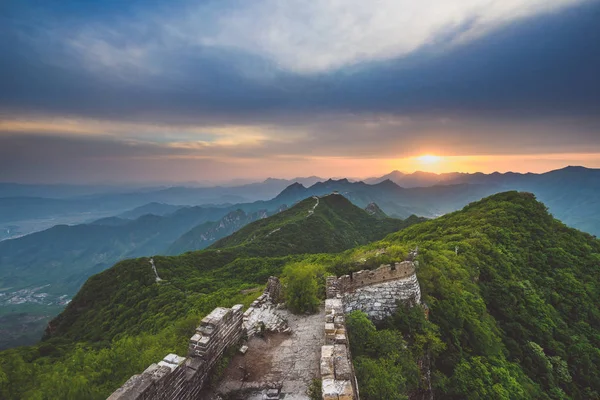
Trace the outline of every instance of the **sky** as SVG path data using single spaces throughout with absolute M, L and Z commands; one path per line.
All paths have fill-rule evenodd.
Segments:
M 358 178 L 382 175 L 392 170 L 444 172 L 542 172 L 574 164 L 600 169 L 600 2 L 588 0 L 315 0 L 171 0 L 167 1 L 11 0 L 0 3 L 0 181 L 31 183 L 92 183 L 217 181 L 309 176 Z

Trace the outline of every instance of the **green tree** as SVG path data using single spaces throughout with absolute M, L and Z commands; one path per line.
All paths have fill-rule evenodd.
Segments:
M 285 268 L 284 272 L 285 296 L 288 308 L 293 312 L 298 313 L 306 313 L 304 312 L 314 313 L 318 308 L 320 301 L 318 296 L 319 290 L 318 278 L 323 279 L 323 270 L 321 266 L 313 264 L 297 263 L 299 264 L 293 264 Z

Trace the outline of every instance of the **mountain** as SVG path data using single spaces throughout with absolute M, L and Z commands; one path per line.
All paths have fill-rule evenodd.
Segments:
M 413 187 L 421 187 L 438 185 L 461 184 L 481 184 L 504 185 L 513 185 L 537 182 L 541 182 L 557 184 L 561 182 L 568 183 L 571 177 L 580 182 L 584 182 L 588 183 L 593 182 L 598 183 L 600 171 L 600 169 L 594 169 L 577 166 L 569 166 L 564 168 L 543 173 L 516 173 L 512 172 L 502 173 L 496 172 L 488 174 L 478 172 L 474 173 L 461 173 L 455 172 L 438 174 L 434 173 L 419 171 L 408 174 L 396 170 L 380 177 L 367 179 L 363 182 L 370 184 L 376 184 L 386 180 L 390 180 L 402 187 L 408 188 Z
M 228 207 L 234 204 L 261 201 L 273 198 L 287 186 L 297 181 L 310 185 L 320 180 L 317 176 L 292 180 L 270 178 L 265 181 L 240 185 L 199 187 L 195 186 L 148 187 L 116 186 L 38 185 L 24 185 L 8 183 L 0 183 L 0 239 L 16 237 L 50 228 L 55 225 L 64 224 L 69 225 L 87 223 L 103 218 L 118 215 L 132 220 L 146 214 L 165 215 L 174 211 L 180 206 L 170 206 L 175 205 L 215 207 L 220 206 Z
M 600 312 L 597 306 L 600 296 L 600 241 L 589 235 L 566 226 L 549 214 L 545 206 L 528 193 L 505 192 L 474 203 L 458 211 L 388 236 L 380 245 L 403 245 L 407 250 L 418 245 L 420 250 L 418 276 L 424 301 L 428 306 L 429 321 L 419 309 L 403 309 L 371 335 L 350 337 L 362 397 L 375 398 L 377 391 L 393 390 L 405 394 L 417 389 L 419 379 L 394 387 L 393 376 L 414 374 L 418 363 L 427 360 L 435 398 L 453 399 L 476 398 L 545 399 L 597 399 L 600 389 Z M 409 350 L 392 353 L 378 350 L 374 342 L 399 336 L 401 342 L 398 346 Z M 354 329 L 367 327 L 358 321 Z M 390 364 L 388 358 L 405 361 Z M 377 378 L 381 387 L 371 385 Z
M 70 226 L 57 226 L 47 230 L 16 239 L 0 242 L 0 289 L 0 310 L 14 316 L 14 320 L 21 320 L 25 317 L 32 318 L 43 315 L 47 321 L 79 288 L 88 277 L 104 270 L 121 259 L 158 254 L 175 254 L 202 249 L 245 226 L 249 223 L 287 209 L 276 201 L 239 205 L 245 209 L 220 208 L 185 207 L 165 216 L 146 214 L 133 221 L 117 217 L 105 218 L 89 224 Z M 390 232 L 389 227 L 398 228 L 402 225 L 395 222 L 388 225 L 380 224 L 384 232 Z M 344 204 L 366 215 L 363 211 L 353 206 L 345 199 L 339 199 Z M 366 239 L 356 236 L 351 244 L 364 243 Z M 327 200 L 314 218 L 320 221 L 321 211 L 327 207 Z M 287 210 L 284 220 L 297 211 Z M 349 220 L 359 217 L 348 212 Z M 35 306 L 35 314 L 31 314 L 31 306 Z M 341 236 L 336 233 L 331 238 Z M 265 205 L 268 209 L 259 209 Z
M 440 175 L 433 173 L 418 171 L 408 174 L 395 170 L 381 177 L 364 179 L 364 182 L 370 184 L 376 184 L 384 181 L 389 180 L 404 188 L 421 187 L 433 186 L 439 184 L 441 184 L 447 181 L 452 180 L 459 174 L 455 173 L 451 174 L 442 174 Z M 448 177 L 452 176 L 452 178 Z
M 217 242 L 207 250 L 187 253 L 174 257 L 155 256 L 154 261 L 159 274 L 166 284 L 159 287 L 160 294 L 155 292 L 157 287 L 151 284 L 150 280 L 155 281 L 147 258 L 122 261 L 111 268 L 89 279 L 62 314 L 50 323 L 46 338 L 68 337 L 73 339 L 106 340 L 116 335 L 139 329 L 134 323 L 157 310 L 148 304 L 166 296 L 173 296 L 172 301 L 182 296 L 181 290 L 192 290 L 189 295 L 199 300 L 207 300 L 197 296 L 209 288 L 224 287 L 231 275 L 240 268 L 245 271 L 234 279 L 244 283 L 254 282 L 261 284 L 283 261 L 282 257 L 297 254 L 332 252 L 340 251 L 381 238 L 387 234 L 424 220 L 414 217 L 406 221 L 391 219 L 381 220 L 375 219 L 340 195 L 330 195 L 320 199 L 310 198 L 304 200 L 287 210 L 249 224 L 232 235 Z M 116 308 L 127 307 L 126 318 L 116 321 L 106 316 Z M 257 257 L 268 257 L 272 266 L 266 269 L 246 270 L 262 263 Z M 158 296 L 152 300 L 145 296 Z M 192 304 L 179 304 L 186 308 Z M 112 321 L 109 325 L 100 321 Z
M 25 236 L 5 244 L 0 241 L 0 313 L 19 314 L 30 312 L 33 305 L 37 313 L 47 317 L 63 306 L 68 299 L 61 296 L 72 295 L 90 275 L 101 271 L 121 259 L 156 254 L 170 254 L 201 249 L 236 231 L 254 220 L 256 213 L 265 212 L 268 216 L 276 213 L 284 204 L 291 205 L 311 196 L 323 196 L 336 191 L 361 208 L 366 208 L 374 202 L 384 214 L 399 218 L 407 218 L 412 214 L 428 217 L 437 217 L 459 209 L 469 203 L 508 188 L 530 191 L 547 204 L 551 213 L 567 224 L 597 235 L 600 231 L 600 187 L 597 170 L 575 167 L 571 167 L 544 174 L 454 174 L 463 178 L 468 177 L 478 183 L 460 183 L 427 187 L 403 188 L 388 179 L 372 186 L 363 182 L 352 182 L 346 179 L 318 182 L 308 187 L 296 182 L 289 186 L 273 199 L 232 205 L 211 207 L 185 207 L 165 216 L 145 215 L 130 222 L 120 217 L 103 218 L 87 224 L 75 226 L 59 226 L 32 236 Z M 247 217 L 225 221 L 223 217 L 241 210 Z M 161 214 L 177 206 L 150 204 L 149 208 L 156 207 Z M 10 226 L 7 234 L 14 234 L 19 228 Z M 143 208 L 136 211 L 143 214 L 150 209 Z M 49 314 L 46 310 L 47 306 L 54 310 Z
M 388 215 L 399 218 L 406 218 L 412 214 L 428 217 L 435 217 L 460 208 L 472 201 L 480 199 L 496 192 L 496 188 L 490 186 L 461 184 L 440 186 L 412 188 L 408 189 L 401 187 L 389 180 L 385 180 L 379 183 L 371 185 L 361 181 L 357 182 L 352 182 L 347 179 L 334 180 L 330 179 L 324 182 L 319 182 L 307 188 L 298 184 L 291 185 L 273 200 L 291 203 L 294 199 L 312 196 L 320 196 L 334 192 L 340 193 L 361 208 L 367 207 L 370 203 L 375 203 Z
M 387 216 L 376 203 L 372 202 L 373 203 L 369 203 L 365 208 L 365 211 L 370 215 L 376 218 L 381 219 L 386 218 Z
M 376 202 L 386 214 L 403 218 L 413 214 L 429 217 L 438 216 L 459 209 L 468 203 L 496 193 L 512 190 L 525 191 L 534 193 L 538 199 L 548 206 L 551 213 L 567 224 L 595 235 L 600 235 L 600 169 L 592 169 L 581 167 L 568 167 L 542 174 L 496 173 L 489 174 L 477 173 L 470 174 L 462 173 L 437 174 L 418 172 L 406 175 L 396 171 L 377 179 L 370 179 L 365 182 L 353 182 L 328 180 L 303 189 L 296 185 L 294 192 L 301 192 L 303 196 L 320 195 L 328 191 L 337 190 L 362 208 L 370 202 Z M 421 187 L 409 187 L 414 184 Z M 406 184 L 409 188 L 400 187 Z
M 0 242 L 0 287 L 15 290 L 29 287 L 49 285 L 43 290 L 47 293 L 62 295 L 72 295 L 89 276 L 105 269 L 120 259 L 163 252 L 180 236 L 194 227 L 211 219 L 219 218 L 227 213 L 227 209 L 217 208 L 190 207 L 181 209 L 166 216 L 160 216 L 149 214 L 132 221 L 114 217 L 96 221 L 92 223 L 71 226 L 59 225 L 47 230 L 18 238 Z
M 335 193 L 321 197 L 313 197 L 305 199 L 286 211 L 276 214 L 269 218 L 255 222 L 220 240 L 211 246 L 212 249 L 244 247 L 247 254 L 276 256 L 292 253 L 330 252 L 367 243 L 387 233 L 398 230 L 406 226 L 407 222 L 390 218 L 378 219 L 353 204 L 343 196 Z M 410 224 L 424 220 L 414 217 L 406 220 Z
M 136 219 L 142 216 L 149 214 L 160 216 L 170 214 L 186 206 L 182 206 L 160 203 L 156 202 L 152 202 L 125 212 L 119 215 L 119 217 L 127 219 Z
M 528 193 L 506 192 L 485 198 L 439 218 L 409 226 L 378 241 L 335 254 L 284 254 L 284 249 L 307 251 L 288 246 L 297 243 L 319 243 L 315 240 L 285 234 L 286 228 L 304 224 L 303 235 L 324 239 L 345 227 L 339 210 L 319 205 L 308 215 L 317 200 L 309 198 L 292 207 L 287 224 L 281 218 L 286 212 L 252 223 L 229 240 L 234 247 L 218 247 L 173 257 L 153 257 L 162 281 L 157 283 L 148 258 L 126 260 L 89 279 L 64 312 L 50 324 L 45 340 L 37 345 L 0 352 L 0 370 L 4 379 L 0 394 L 7 399 L 30 397 L 63 398 L 65 393 L 74 398 L 103 399 L 128 378 L 168 352 L 183 352 L 198 320 L 218 305 L 247 304 L 256 298 L 269 275 L 281 275 L 286 266 L 318 265 L 328 273 L 339 275 L 406 257 L 410 250 L 419 247 L 417 274 L 428 313 L 427 320 L 422 307 L 402 308 L 377 328 L 361 318 L 348 318 L 354 364 L 362 398 L 382 398 L 378 393 L 393 393 L 407 397 L 431 383 L 434 397 L 455 400 L 467 398 L 548 399 L 594 399 L 600 392 L 600 315 L 597 305 L 600 301 L 600 241 L 589 235 L 568 227 L 549 214 L 545 206 Z M 282 226 L 281 235 L 264 236 L 274 227 Z M 360 209 L 354 213 L 374 219 Z M 322 227 L 317 230 L 307 229 L 314 224 Z M 272 257 L 271 249 L 282 253 Z M 331 195 L 333 202 L 343 197 Z M 329 243 L 344 244 L 345 239 Z
M 436 217 L 458 209 L 471 202 L 502 190 L 498 182 L 515 182 L 516 189 L 531 191 L 546 203 L 553 214 L 568 224 L 595 234 L 600 233 L 600 170 L 571 167 L 539 175 L 533 174 L 470 174 L 477 182 L 493 181 L 497 184 L 483 184 L 466 183 L 405 189 L 388 180 L 372 185 L 361 182 L 351 182 L 346 179 L 318 182 L 308 188 L 299 183 L 294 183 L 286 188 L 274 199 L 221 207 L 188 207 L 167 213 L 179 206 L 152 203 L 133 211 L 131 215 L 142 214 L 139 219 L 128 222 L 121 219 L 104 219 L 78 226 L 58 226 L 47 231 L 0 243 L 0 282 L 6 287 L 20 288 L 32 285 L 53 284 L 53 293 L 66 288 L 72 292 L 92 273 L 97 272 L 123 258 L 161 253 L 167 254 L 200 249 L 253 221 L 255 213 L 273 214 L 284 204 L 291 205 L 310 196 L 323 196 L 336 191 L 362 209 L 375 202 L 382 212 L 393 217 L 407 218 L 412 214 L 427 217 Z M 235 214 L 230 221 L 220 219 L 239 210 L 247 215 Z M 167 214 L 162 216 L 142 215 L 153 211 Z M 58 286 L 52 279 L 61 280 Z
M 216 241 L 235 232 L 242 227 L 254 221 L 268 216 L 268 212 L 264 210 L 251 213 L 247 213 L 240 209 L 229 213 L 218 221 L 214 222 L 206 222 L 195 227 L 181 236 L 166 250 L 165 254 L 174 255 L 180 254 L 188 251 L 204 249 Z

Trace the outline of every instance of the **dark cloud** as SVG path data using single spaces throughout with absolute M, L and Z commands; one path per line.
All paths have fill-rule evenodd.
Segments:
M 124 141 L 117 138 L 97 137 L 88 137 L 50 136 L 43 134 L 2 134 L 0 138 L 0 181 L 38 182 L 131 182 L 137 180 L 149 181 L 192 180 L 202 176 L 218 179 L 236 172 L 231 166 L 214 159 L 208 159 L 192 154 L 191 150 L 143 142 Z
M 600 52 L 597 45 L 600 41 L 600 4 L 594 3 L 566 10 L 561 13 L 513 24 L 472 43 L 443 50 L 433 45 L 403 59 L 359 65 L 328 73 L 300 75 L 278 69 L 272 62 L 238 51 L 204 47 L 164 49 L 159 59 L 153 60 L 159 72 L 145 76 L 119 76 L 83 67 L 81 61 L 58 45 L 43 52 L 32 47 L 18 27 L 8 22 L 3 29 L 0 47 L 4 61 L 0 66 L 0 106 L 4 111 L 76 115 L 85 117 L 197 122 L 270 120 L 316 113 L 324 114 L 342 112 L 369 113 L 389 112 L 400 114 L 425 113 L 511 115 L 519 116 L 572 115 L 590 116 L 600 112 L 600 80 L 596 78 L 600 65 Z
M 102 180 L 129 170 L 132 177 L 148 177 L 155 173 L 165 179 L 180 170 L 193 171 L 226 176 L 241 171 L 227 163 L 236 158 L 258 160 L 284 156 L 299 162 L 306 156 L 371 158 L 410 156 L 423 151 L 451 154 L 519 154 L 572 152 L 600 152 L 600 47 L 600 3 L 592 2 L 551 14 L 513 23 L 467 44 L 449 46 L 439 41 L 401 58 L 360 64 L 326 72 L 298 73 L 280 68 L 277 64 L 257 55 L 230 48 L 211 46 L 161 45 L 142 69 L 127 57 L 130 45 L 154 43 L 153 29 L 147 28 L 132 32 L 132 37 L 121 39 L 124 57 L 106 61 L 124 63 L 115 68 L 84 57 L 68 44 L 77 38 L 66 36 L 69 27 L 46 22 L 48 18 L 61 21 L 61 15 L 84 19 L 95 13 L 97 19 L 109 21 L 117 11 L 127 14 L 130 8 L 120 9 L 121 2 L 111 1 L 104 7 L 88 9 L 79 2 L 52 1 L 40 14 L 31 13 L 31 1 L 0 5 L 0 119 L 64 117 L 178 126 L 247 125 L 264 130 L 265 138 L 235 145 L 193 146 L 157 144 L 158 138 L 125 139 L 136 134 L 99 137 L 75 137 L 62 134 L 0 133 L 0 180 L 46 180 L 58 176 L 80 180 L 87 176 Z M 460 26 L 448 38 L 456 38 L 468 27 Z

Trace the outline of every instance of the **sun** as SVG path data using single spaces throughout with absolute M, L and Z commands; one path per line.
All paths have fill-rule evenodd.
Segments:
M 434 164 L 438 163 L 441 159 L 441 157 L 439 156 L 434 155 L 430 154 L 426 154 L 416 157 L 416 158 L 420 163 L 425 164 Z

